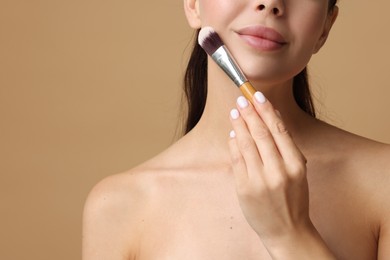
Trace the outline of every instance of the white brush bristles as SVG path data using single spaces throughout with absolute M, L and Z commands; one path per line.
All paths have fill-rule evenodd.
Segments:
M 210 36 L 213 33 L 215 33 L 215 30 L 211 27 L 205 27 L 201 29 L 198 36 L 198 41 L 199 45 L 201 45 L 202 46 L 206 38 Z
M 223 42 L 215 30 L 211 27 L 205 27 L 200 30 L 198 37 L 198 42 L 201 47 L 211 56 L 213 55 L 215 51 L 223 45 Z

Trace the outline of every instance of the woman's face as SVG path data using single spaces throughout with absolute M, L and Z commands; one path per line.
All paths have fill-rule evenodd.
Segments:
M 256 81 L 276 83 L 290 79 L 301 71 L 308 63 L 313 53 L 317 52 L 325 41 L 334 19 L 337 15 L 337 9 L 333 14 L 328 12 L 328 0 L 193 0 L 195 4 L 200 26 L 211 26 L 216 30 L 239 64 L 244 72 L 251 81 Z

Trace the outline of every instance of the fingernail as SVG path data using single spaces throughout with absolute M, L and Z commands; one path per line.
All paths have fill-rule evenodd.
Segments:
M 230 113 L 231 118 L 233 119 L 237 119 L 239 116 L 239 111 L 236 109 L 232 109 Z
M 236 134 L 234 130 L 231 130 L 229 134 L 230 138 L 235 138 L 236 136 Z
M 240 108 L 245 108 L 249 105 L 247 99 L 245 97 L 241 96 L 239 98 L 238 96 L 237 103 L 238 104 Z
M 262 104 L 266 102 L 266 99 L 262 92 L 257 91 L 254 95 L 255 99 L 258 103 Z

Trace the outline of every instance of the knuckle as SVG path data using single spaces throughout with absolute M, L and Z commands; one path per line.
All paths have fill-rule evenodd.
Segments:
M 241 150 L 244 151 L 250 150 L 253 146 L 253 140 L 251 140 L 251 139 L 247 137 L 248 138 L 244 138 L 238 142 L 238 145 Z
M 264 139 L 268 138 L 271 134 L 269 130 L 269 129 L 266 128 L 262 126 L 258 127 L 252 131 L 252 135 L 254 139 Z
M 295 179 L 300 179 L 305 176 L 306 172 L 306 165 L 302 163 L 297 163 L 292 165 L 291 165 L 289 170 L 289 174 L 290 178 Z
M 282 176 L 279 177 L 276 177 L 272 179 L 273 180 L 268 183 L 268 188 L 272 191 L 278 191 L 285 190 L 288 184 L 288 180 Z
M 233 154 L 231 156 L 231 160 L 233 165 L 240 165 L 242 162 L 242 156 L 238 153 Z
M 272 125 L 272 132 L 276 134 L 289 134 L 287 129 L 285 125 L 282 120 L 279 120 L 275 121 Z

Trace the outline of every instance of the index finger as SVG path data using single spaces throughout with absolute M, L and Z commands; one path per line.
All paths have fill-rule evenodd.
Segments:
M 278 115 L 276 111 L 272 105 L 264 96 L 261 92 L 256 92 L 254 95 L 254 106 L 257 111 L 270 131 L 274 139 L 276 146 L 277 146 L 281 156 L 286 163 L 296 163 L 298 160 L 305 163 L 306 161 L 302 153 L 293 140 L 284 123 L 280 115 Z

